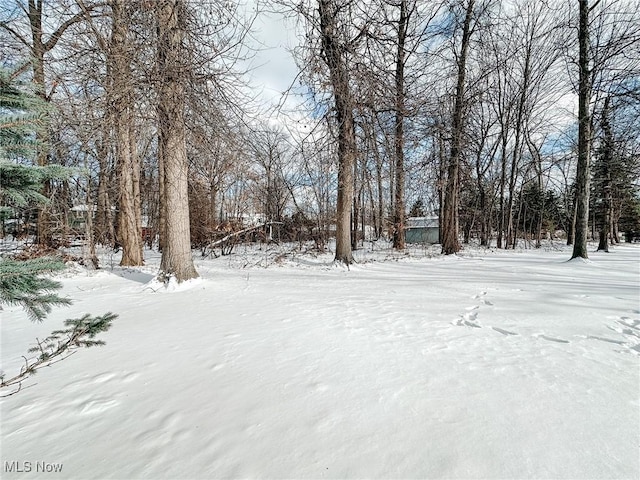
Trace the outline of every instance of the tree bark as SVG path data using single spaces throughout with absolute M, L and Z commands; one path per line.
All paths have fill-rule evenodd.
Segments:
M 461 248 L 458 236 L 459 228 L 459 167 L 464 127 L 463 123 L 464 95 L 466 72 L 466 65 L 471 33 L 471 22 L 473 14 L 474 0 L 469 0 L 466 8 L 460 54 L 458 58 L 458 65 L 456 93 L 452 123 L 452 141 L 447 174 L 447 182 L 444 199 L 442 229 L 442 253 L 447 255 L 457 253 Z
M 500 214 L 497 239 L 497 248 L 499 249 L 503 248 L 503 239 L 506 228 L 505 203 L 506 172 L 507 166 L 508 125 L 504 122 L 502 122 L 501 135 L 501 168 L 499 190 L 499 206 Z M 505 250 L 509 244 L 505 242 Z
M 141 232 L 140 179 L 140 160 L 137 153 L 134 112 L 133 107 L 135 102 L 131 74 L 131 54 L 128 42 L 128 30 L 125 0 L 111 0 L 112 18 L 112 32 L 109 56 L 111 79 L 109 84 L 113 90 L 111 94 L 111 104 L 114 127 L 116 162 L 119 181 L 119 208 L 117 237 L 122 250 L 121 266 L 134 266 L 143 265 L 143 245 Z
M 163 134 L 162 128 L 158 128 L 158 210 L 158 248 L 160 252 L 164 251 L 166 244 L 166 229 L 167 221 L 166 217 L 167 207 L 167 203 L 165 187 L 165 152 L 165 137 Z
M 395 145 L 395 187 L 394 210 L 394 224 L 393 247 L 398 250 L 403 250 L 405 246 L 405 206 L 404 202 L 405 188 L 404 145 L 404 117 L 405 109 L 404 80 L 405 56 L 406 58 L 405 46 L 407 31 L 407 0 L 401 0 L 399 5 L 400 11 L 398 26 L 397 52 L 396 61 L 395 80 L 396 110 L 394 147 Z
M 579 24 L 579 64 L 578 153 L 578 158 L 576 178 L 576 209 L 574 241 L 572 258 L 588 258 L 587 245 L 589 214 L 591 135 L 591 116 L 590 111 L 591 87 L 589 60 L 589 7 L 588 0 L 579 0 L 580 19 Z
M 530 71 L 531 45 L 528 45 L 525 55 L 525 63 L 522 81 L 523 84 L 521 88 L 516 116 L 514 149 L 513 147 L 512 159 L 509 183 L 509 192 L 507 214 L 507 235 L 506 246 L 515 245 L 516 241 L 518 225 L 513 223 L 513 208 L 516 182 L 519 168 L 522 145 L 522 132 L 524 127 L 523 123 L 524 119 L 525 109 L 528 93 L 530 77 Z
M 46 92 L 44 65 L 44 57 L 46 50 L 43 40 L 42 18 L 43 14 L 43 5 L 41 0 L 28 0 L 28 15 L 32 39 L 31 50 L 33 74 L 33 81 L 35 88 L 35 93 L 45 102 L 49 101 Z M 53 234 L 51 226 L 50 208 L 49 204 L 38 207 L 37 218 L 37 230 L 36 243 L 47 246 L 53 246 Z M 36 131 L 36 144 L 38 145 L 36 153 L 36 162 L 38 166 L 44 166 L 48 164 L 48 134 L 47 127 Z M 51 184 L 50 180 L 46 180 L 43 185 L 43 194 L 46 198 L 50 198 Z
M 353 263 L 353 257 L 351 241 L 351 209 L 353 201 L 354 191 L 355 137 L 355 130 L 353 112 L 353 104 L 350 90 L 348 72 L 344 56 L 344 46 L 340 45 L 336 20 L 338 10 L 332 0 L 318 0 L 323 53 L 329 69 L 334 99 L 338 129 L 338 185 L 336 223 L 336 244 L 335 261 L 348 265 Z
M 610 104 L 611 97 L 607 96 L 605 100 L 601 116 L 601 126 L 603 134 L 603 140 L 601 150 L 602 171 L 598 172 L 603 176 L 600 180 L 603 205 L 600 214 L 599 228 L 600 226 L 598 251 L 609 252 L 609 236 L 613 230 L 612 211 L 612 194 L 611 175 L 610 171 L 613 159 L 613 134 L 609 120 Z
M 164 197 L 165 234 L 159 275 L 159 279 L 166 282 L 172 277 L 181 282 L 198 276 L 194 266 L 191 252 L 188 193 L 188 161 L 186 151 L 186 134 L 184 113 L 186 72 L 184 63 L 187 56 L 183 42 L 186 29 L 185 6 L 182 0 L 160 0 L 155 4 L 158 35 L 158 71 L 159 75 L 158 96 L 158 116 L 162 161 Z
M 97 146 L 97 154 L 99 165 L 98 179 L 97 206 L 95 223 L 94 228 L 94 235 L 96 243 L 109 246 L 113 248 L 115 245 L 115 231 L 114 231 L 112 206 L 109 192 L 110 178 L 109 141 L 109 115 L 107 114 L 103 120 L 102 134 Z

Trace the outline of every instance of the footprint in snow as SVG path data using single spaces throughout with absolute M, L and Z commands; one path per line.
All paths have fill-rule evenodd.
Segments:
M 557 343 L 567 344 L 571 342 L 570 341 L 554 337 L 549 336 L 544 334 L 533 334 L 534 338 L 541 338 L 545 340 Z
M 467 313 L 459 315 L 459 318 L 451 322 L 453 325 L 470 327 L 475 328 L 482 328 L 482 325 L 477 320 L 478 314 L 477 310 L 480 310 L 480 305 L 475 305 L 468 307 L 466 307 Z M 505 336 L 517 336 L 518 333 L 507 330 L 497 327 L 489 327 Z M 473 299 L 480 300 L 482 304 L 492 306 L 492 303 L 482 298 L 488 293 L 484 291 L 472 297 Z
M 608 324 L 607 328 L 620 334 L 630 337 L 634 337 L 640 339 L 640 320 L 634 320 L 627 317 L 620 317 L 619 320 L 616 320 L 616 325 L 610 326 Z
M 457 326 L 466 326 L 476 328 L 481 328 L 481 325 L 477 323 L 476 318 L 477 320 L 478 312 L 472 311 L 462 315 L 456 320 L 451 323 Z
M 514 332 L 497 327 L 492 327 L 492 329 L 506 336 L 514 336 L 519 335 L 515 332 Z
M 483 298 L 484 297 L 487 295 L 487 291 L 483 291 L 478 294 L 471 297 L 472 299 L 479 300 L 484 305 L 492 306 L 494 304 L 493 303 Z
M 590 335 L 585 338 L 592 340 L 597 340 L 602 342 L 615 344 L 620 345 L 624 345 L 625 343 L 626 342 L 620 340 L 607 338 L 606 337 L 596 336 L 592 336 Z
M 628 327 L 640 333 L 640 319 L 632 319 L 628 317 L 623 316 L 616 322 L 626 327 Z
M 632 354 L 640 355 L 640 319 L 633 319 L 629 317 L 624 316 L 620 317 L 616 317 L 615 324 L 612 326 L 607 324 L 607 328 L 623 336 L 624 340 L 620 342 L 620 345 L 625 346 Z

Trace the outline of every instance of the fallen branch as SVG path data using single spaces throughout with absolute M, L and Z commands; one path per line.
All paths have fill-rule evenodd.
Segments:
M 262 224 L 245 228 L 228 234 L 224 237 L 218 240 L 212 242 L 207 245 L 203 251 L 202 257 L 206 257 L 210 256 L 213 251 L 213 249 L 219 246 L 224 247 L 230 240 L 238 237 L 247 233 L 261 229 L 266 227 L 270 225 L 283 224 L 282 222 L 267 222 Z M 209 253 L 205 253 L 207 249 L 211 249 Z

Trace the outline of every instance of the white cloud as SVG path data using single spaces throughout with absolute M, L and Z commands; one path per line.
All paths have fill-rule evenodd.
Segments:
M 295 30 L 295 22 L 291 19 L 287 19 L 281 14 L 270 12 L 260 12 L 254 23 L 252 35 L 255 54 L 250 63 L 250 82 L 256 89 L 262 89 L 262 96 L 264 100 L 272 105 L 277 105 L 281 100 L 282 96 L 293 83 L 298 73 L 298 69 L 291 52 L 298 42 Z

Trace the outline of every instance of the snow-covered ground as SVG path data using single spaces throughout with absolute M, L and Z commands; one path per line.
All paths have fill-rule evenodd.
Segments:
M 147 251 L 147 266 L 134 269 L 117 268 L 117 258 L 104 255 L 102 271 L 90 272 L 77 267 L 61 275 L 63 293 L 75 301 L 71 307 L 56 309 L 43 324 L 32 324 L 18 307 L 2 311 L 2 367 L 8 374 L 19 368 L 26 350 L 68 318 L 113 311 L 120 316 L 104 337 L 107 346 L 82 350 L 32 377 L 20 393 L 1 399 L 1 478 L 129 479 L 282 478 L 629 478 L 640 478 L 640 245 L 621 245 L 608 254 L 591 252 L 591 260 L 566 262 L 570 253 L 563 247 L 505 252 L 471 249 L 458 256 L 442 257 L 425 248 L 405 257 L 380 246 L 359 253 L 360 262 L 349 270 L 330 265 L 331 255 L 315 256 L 240 248 L 234 256 L 196 261 L 202 278 L 163 292 L 151 281 L 160 259 Z

